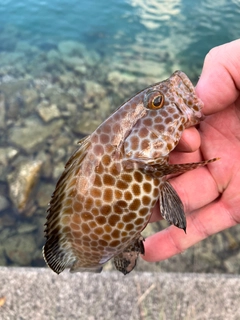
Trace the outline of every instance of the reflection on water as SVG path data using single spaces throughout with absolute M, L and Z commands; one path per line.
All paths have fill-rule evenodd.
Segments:
M 155 29 L 161 27 L 161 22 L 164 21 L 172 19 L 175 16 L 180 14 L 180 6 L 181 2 L 180 0 L 168 1 L 149 0 L 151 1 L 143 0 L 129 0 L 129 2 L 132 6 L 137 8 L 137 13 L 140 19 L 140 21 L 146 28 L 151 29 Z
M 1 25 L 0 30 L 0 265 L 45 265 L 42 259 L 41 248 L 44 242 L 43 233 L 47 205 L 54 187 L 67 159 L 74 149 L 78 140 L 90 133 L 120 104 L 136 92 L 150 84 L 168 77 L 175 69 L 183 69 L 195 83 L 200 73 L 204 56 L 211 47 L 238 38 L 240 34 L 239 16 L 240 10 L 239 2 L 223 0 L 216 4 L 209 0 L 194 2 L 189 0 L 171 1 L 117 0 L 113 2 L 92 0 L 85 3 L 75 1 L 73 6 L 69 5 L 69 1 L 55 0 L 50 2 L 33 0 L 17 1 L 10 0 L 3 2 L 0 8 Z M 228 231 L 211 239 L 212 246 L 205 242 L 195 249 L 189 250 L 187 258 L 178 257 L 161 264 L 161 270 L 172 271 L 214 271 L 237 272 L 235 264 L 231 262 L 239 246 L 238 231 Z M 194 258 L 203 264 L 191 264 Z M 224 263 L 219 262 L 220 257 L 225 259 Z

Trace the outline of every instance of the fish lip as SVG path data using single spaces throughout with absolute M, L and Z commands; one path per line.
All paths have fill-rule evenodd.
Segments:
M 193 85 L 190 80 L 185 73 L 179 70 L 175 71 L 175 73 L 181 80 L 185 86 L 188 90 L 189 92 L 194 93 L 195 93 L 195 89 Z
M 183 114 L 187 114 L 188 120 L 189 121 L 191 122 L 191 126 L 199 123 L 205 119 L 205 117 L 202 111 L 204 105 L 202 101 L 196 94 L 195 88 L 190 80 L 185 73 L 179 70 L 174 72 L 179 78 L 180 79 L 179 86 L 181 81 L 182 83 L 186 89 L 187 90 L 188 90 L 190 95 L 193 95 L 194 98 L 196 98 L 196 103 L 199 109 L 198 111 L 195 110 L 190 106 L 186 103 L 183 104 L 186 106 L 182 107 L 182 106 L 175 103 L 175 105 L 179 111 Z

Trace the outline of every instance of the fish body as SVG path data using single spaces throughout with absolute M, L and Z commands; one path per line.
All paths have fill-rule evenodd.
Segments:
M 49 205 L 45 232 L 47 240 L 43 250 L 43 254 L 46 262 L 51 269 L 57 273 L 61 272 L 66 268 L 70 268 L 72 272 L 81 271 L 90 271 L 99 272 L 107 261 L 113 257 L 116 268 L 125 274 L 131 271 L 135 266 L 139 253 L 144 254 L 144 240 L 141 233 L 148 223 L 154 207 L 159 198 L 161 214 L 170 223 L 186 231 L 186 221 L 182 201 L 165 177 L 170 174 L 181 173 L 199 167 L 215 160 L 209 160 L 205 162 L 173 165 L 168 162 L 169 154 L 177 145 L 184 129 L 197 124 L 203 119 L 202 109 L 203 104 L 196 96 L 193 85 L 185 74 L 177 70 L 170 78 L 143 90 L 127 101 L 121 106 L 90 135 L 80 141 L 80 146 L 67 162 L 65 169 L 57 184 Z

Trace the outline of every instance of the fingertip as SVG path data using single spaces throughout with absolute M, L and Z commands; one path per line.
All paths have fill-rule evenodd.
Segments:
M 217 112 L 231 105 L 238 97 L 240 88 L 240 74 L 239 70 L 240 66 L 240 40 L 237 40 L 211 49 L 205 58 L 202 72 L 199 80 L 195 88 L 197 96 L 202 100 L 204 104 L 203 113 L 207 115 Z
M 185 152 L 193 152 L 197 150 L 200 147 L 201 141 L 200 135 L 198 131 L 195 127 L 191 127 L 184 130 L 180 140 L 178 144 L 175 149 L 176 151 Z

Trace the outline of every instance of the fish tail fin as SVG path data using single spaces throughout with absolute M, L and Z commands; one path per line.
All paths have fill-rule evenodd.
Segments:
M 71 273 L 82 272 L 83 272 L 100 273 L 101 273 L 101 272 L 103 268 L 102 266 L 88 267 L 82 267 L 82 265 L 81 261 L 77 260 L 72 266 L 70 270 Z

